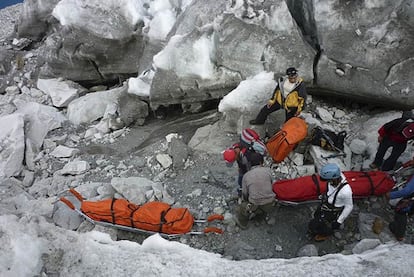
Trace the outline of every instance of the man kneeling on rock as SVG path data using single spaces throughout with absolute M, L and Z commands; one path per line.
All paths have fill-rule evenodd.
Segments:
M 237 214 L 235 220 L 237 225 L 242 229 L 247 229 L 248 221 L 257 215 L 261 215 L 265 216 L 266 220 L 270 225 L 272 220 L 269 216 L 275 201 L 275 195 L 272 189 L 272 179 L 270 169 L 266 167 L 263 167 L 263 157 L 260 153 L 253 152 L 250 157 L 251 169 L 243 176 L 242 183 L 242 196 L 243 200 L 237 209 Z

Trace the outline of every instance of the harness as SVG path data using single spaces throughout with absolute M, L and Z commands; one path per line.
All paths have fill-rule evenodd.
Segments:
M 345 207 L 336 207 L 335 204 L 339 192 L 345 185 L 349 184 L 345 181 L 343 181 L 332 194 L 328 195 L 328 190 L 322 197 L 322 201 L 320 206 L 317 212 L 319 213 L 319 217 L 322 219 L 327 219 L 325 220 L 331 221 L 335 220 L 338 216 L 338 214 L 342 212 L 344 208 Z M 333 194 L 334 194 L 334 198 L 332 203 L 328 202 L 329 197 Z

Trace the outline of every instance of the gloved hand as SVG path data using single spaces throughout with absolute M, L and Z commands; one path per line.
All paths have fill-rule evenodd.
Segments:
M 267 105 L 268 109 L 269 108 L 276 102 L 272 100 L 268 100 Z
M 336 221 L 333 221 L 331 226 L 332 230 L 336 230 L 340 228 L 341 224 Z

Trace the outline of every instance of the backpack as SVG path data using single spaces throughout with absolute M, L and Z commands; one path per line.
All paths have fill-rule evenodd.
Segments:
M 345 131 L 342 131 L 338 133 L 338 134 L 334 132 L 329 130 L 323 129 L 320 127 L 316 127 L 312 129 L 310 139 L 310 144 L 319 146 L 325 150 L 332 151 L 337 151 L 335 150 L 342 151 L 344 148 L 344 141 L 347 134 Z
M 297 117 L 293 117 L 284 123 L 280 131 L 279 131 L 272 137 L 267 141 L 266 146 L 270 155 L 275 163 L 279 163 L 283 161 L 288 155 L 297 145 L 297 144 L 307 137 L 307 125 L 304 119 Z
M 414 122 L 406 122 L 403 127 L 401 131 L 402 135 L 408 140 L 414 138 Z
M 266 146 L 262 141 L 259 136 L 257 132 L 252 129 L 248 128 L 242 130 L 240 137 L 240 144 L 241 146 L 258 153 L 264 156 L 267 152 Z

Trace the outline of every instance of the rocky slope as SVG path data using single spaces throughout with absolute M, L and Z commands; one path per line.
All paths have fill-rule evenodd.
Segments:
M 289 207 L 277 202 L 273 214 L 276 221 L 269 226 L 260 219 L 251 222 L 248 230 L 241 230 L 235 226 L 233 219 L 234 209 L 237 204 L 235 197 L 236 187 L 236 168 L 226 168 L 218 151 L 209 151 L 208 147 L 222 149 L 237 140 L 237 135 L 226 133 L 221 115 L 212 110 L 199 115 L 177 115 L 169 111 L 164 115 L 165 119 L 148 118 L 144 126 L 133 125 L 118 132 L 91 139 L 85 137 L 87 126 L 75 126 L 67 124 L 47 134 L 43 151 L 35 160 L 33 172 L 26 170 L 22 176 L 5 181 L 1 184 L 9 192 L 2 197 L 1 202 L 7 205 L 10 198 L 17 199 L 23 194 L 26 199 L 40 203 L 41 208 L 38 212 L 50 220 L 59 221 L 51 203 L 64 193 L 70 187 L 83 188 L 88 198 L 98 198 L 115 193 L 111 185 L 115 178 L 139 177 L 161 183 L 164 192 L 176 206 L 189 207 L 196 217 L 204 217 L 212 213 L 220 213 L 225 215 L 225 221 L 218 225 L 226 231 L 223 235 L 210 234 L 206 236 L 183 236 L 179 241 L 197 248 L 219 253 L 231 259 L 260 259 L 274 257 L 288 258 L 306 255 L 319 255 L 338 252 L 350 253 L 355 250 L 355 245 L 363 239 L 368 238 L 376 239 L 376 243 L 394 240 L 385 227 L 380 236 L 372 232 L 371 227 L 375 217 L 380 217 L 386 222 L 390 220 L 391 213 L 383 199 L 374 197 L 357 201 L 353 212 L 344 229 L 339 232 L 330 240 L 315 245 L 306 235 L 307 224 L 316 206 L 312 203 Z M 16 56 L 23 55 L 28 59 L 21 67 L 16 67 L 3 77 L 2 86 L 9 87 L 15 85 L 20 88 L 29 87 L 33 85 L 37 62 L 37 48 L 26 50 L 18 46 L 25 41 L 13 42 L 12 37 L 3 41 L 2 51 L 12 49 L 11 61 L 16 61 Z M 314 97 L 308 108 L 310 114 L 316 117 L 317 107 L 324 107 L 327 111 L 333 107 L 353 116 L 342 124 L 348 125 L 352 119 L 358 118 L 362 121 L 370 118 L 371 114 L 379 111 L 372 107 L 360 106 L 354 103 L 329 102 L 321 98 Z M 42 94 L 38 95 L 32 89 L 23 93 L 9 89 L 1 98 L 2 113 L 12 113 L 15 101 L 35 101 L 50 105 L 51 100 Z M 198 128 L 211 124 L 223 132 L 217 132 L 218 142 L 208 141 L 205 150 L 195 150 L 188 147 L 189 142 Z M 82 232 L 96 228 L 104 232 L 110 232 L 114 239 L 127 239 L 140 241 L 147 236 L 92 226 L 83 222 L 78 231 Z M 63 168 L 72 157 L 78 161 L 86 161 L 91 167 L 84 171 L 73 174 L 61 174 Z M 268 159 L 266 165 L 272 167 L 275 179 L 286 178 L 292 176 L 290 170 L 296 166 L 290 162 L 277 166 Z M 60 145 L 77 149 L 77 153 L 70 157 L 59 157 L 50 154 Z M 10 16 L 17 16 L 18 5 L 0 13 L 1 21 L 10 23 Z M 171 143 L 166 141 L 165 136 L 171 133 L 177 133 L 183 137 Z M 184 157 L 185 163 L 168 164 L 168 157 Z M 28 212 L 24 207 L 17 207 L 12 213 L 18 214 Z M 352 164 L 361 166 L 363 157 L 359 156 Z M 405 242 L 412 243 L 412 230 L 410 230 Z M 358 133 L 349 132 L 348 144 L 352 138 L 357 137 Z M 372 248 L 369 244 L 363 244 L 363 248 Z M 11 34 L 3 28 L 4 35 Z

